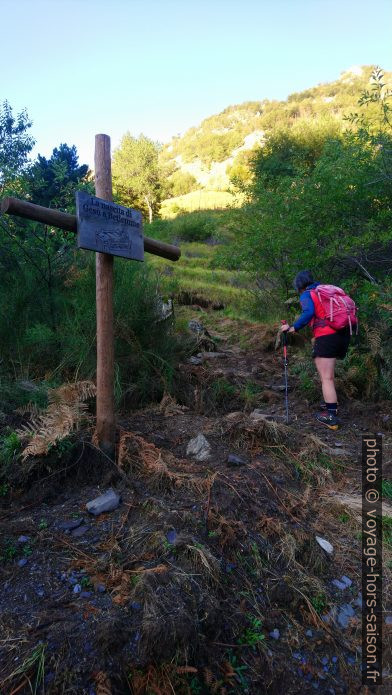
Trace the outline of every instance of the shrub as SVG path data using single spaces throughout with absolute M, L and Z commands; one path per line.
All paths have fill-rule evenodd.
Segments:
M 116 401 L 133 405 L 144 404 L 150 400 L 160 398 L 166 390 L 171 388 L 176 362 L 183 348 L 179 339 L 174 336 L 172 318 L 162 320 L 160 310 L 162 302 L 160 298 L 157 273 L 148 264 L 138 264 L 116 258 L 114 284 L 115 375 Z M 95 333 L 95 260 L 91 258 L 83 272 L 73 285 L 66 315 L 61 328 L 61 351 L 59 357 L 63 373 L 71 377 L 76 374 L 81 378 L 91 378 L 95 375 L 96 356 Z

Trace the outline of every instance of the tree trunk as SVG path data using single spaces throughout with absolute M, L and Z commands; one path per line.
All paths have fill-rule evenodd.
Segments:
M 145 200 L 148 207 L 149 217 L 149 221 L 150 225 L 152 223 L 153 215 L 153 211 L 152 206 L 148 197 L 149 196 L 145 196 Z

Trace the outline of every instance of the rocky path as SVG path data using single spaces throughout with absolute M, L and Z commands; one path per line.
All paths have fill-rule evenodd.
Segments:
M 225 335 L 226 323 L 216 329 L 220 334 L 219 353 L 203 350 L 181 366 L 184 398 L 165 397 L 159 406 L 119 417 L 118 462 L 103 460 L 91 445 L 89 432 L 84 432 L 65 471 L 32 476 L 30 491 L 15 490 L 0 511 L 1 550 L 0 641 L 0 692 L 5 695 L 34 692 L 100 695 L 111 693 L 219 693 L 223 695 L 242 693 L 360 693 L 361 598 L 359 505 L 360 481 L 360 436 L 363 431 L 378 431 L 383 435 L 385 471 L 390 470 L 391 434 L 384 428 L 387 404 L 365 407 L 359 402 L 342 402 L 344 426 L 338 433 L 316 428 L 311 407 L 299 387 L 299 375 L 290 374 L 290 425 L 284 423 L 283 374 L 280 355 L 273 350 L 273 335 L 254 334 L 243 348 Z M 389 671 L 391 615 L 385 602 L 384 694 L 391 691 L 392 678 Z M 111 509 L 94 516 L 85 505 L 112 488 L 115 493 Z M 390 582 L 388 568 L 383 582 Z

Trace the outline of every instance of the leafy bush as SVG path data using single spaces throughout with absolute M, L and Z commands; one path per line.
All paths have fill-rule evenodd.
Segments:
M 219 216 L 211 212 L 199 212 L 180 214 L 172 220 L 158 220 L 154 222 L 149 229 L 149 233 L 156 238 L 171 242 L 181 240 L 189 242 L 193 242 L 204 241 L 213 236 L 218 226 Z
M 159 292 L 157 273 L 148 264 L 138 264 L 116 258 L 114 285 L 115 376 L 117 403 L 142 404 L 162 396 L 165 390 L 170 388 L 173 380 L 176 361 L 184 347 L 174 333 L 171 318 L 163 320 L 160 314 L 162 302 Z M 69 377 L 77 374 L 79 378 L 92 378 L 96 369 L 95 276 L 94 258 L 90 257 L 85 269 L 75 280 L 71 289 L 65 317 L 61 327 L 61 346 L 58 357 L 62 372 Z

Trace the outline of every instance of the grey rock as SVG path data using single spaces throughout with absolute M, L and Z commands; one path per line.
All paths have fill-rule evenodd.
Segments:
M 269 633 L 270 637 L 276 640 L 278 640 L 280 637 L 280 632 L 279 630 L 275 628 L 274 630 Z
M 80 584 L 75 584 L 73 588 L 73 593 L 77 594 L 81 592 L 81 588 Z
M 333 579 L 335 580 L 332 580 L 332 584 L 340 590 L 345 590 L 346 588 L 346 584 L 337 579 Z
M 203 360 L 204 361 L 202 357 L 192 356 L 187 361 L 188 364 L 199 366 L 199 365 L 203 364 Z
M 350 587 L 352 584 L 352 580 L 346 576 L 344 574 L 341 578 L 341 582 L 345 584 L 346 587 Z
M 204 326 L 199 322 L 195 320 L 191 320 L 188 324 L 188 327 L 192 332 L 197 333 L 202 333 L 206 330 Z
M 219 359 L 227 358 L 229 354 L 222 352 L 203 352 L 202 351 L 201 356 L 204 360 L 213 359 Z
M 28 562 L 27 558 L 23 558 L 19 560 L 17 564 L 18 564 L 19 567 L 24 567 L 27 563 Z
M 78 538 L 80 537 L 89 530 L 90 526 L 86 525 L 82 525 L 84 526 L 79 526 L 71 531 L 71 536 L 74 538 Z
M 340 457 L 351 457 L 351 452 L 346 449 L 342 448 L 332 448 L 328 449 L 329 456 Z
M 344 629 L 348 627 L 349 621 L 351 617 L 355 616 L 354 610 L 350 604 L 343 604 L 341 607 L 337 617 L 337 622 L 340 627 Z
M 86 504 L 87 511 L 95 516 L 101 515 L 101 513 L 113 511 L 119 506 L 120 502 L 120 497 L 114 490 L 110 488 L 107 492 L 91 501 Z
M 331 543 L 325 539 L 321 538 L 323 537 L 315 536 L 317 542 L 328 554 L 332 554 L 333 552 L 333 547 Z
M 234 454 L 229 454 L 227 460 L 227 465 L 231 467 L 236 467 L 246 465 L 247 461 L 241 457 Z
M 328 613 L 323 615 L 322 618 L 323 622 L 327 623 L 325 624 L 329 624 L 336 619 L 336 607 L 332 607 Z
M 190 456 L 194 458 L 199 461 L 206 461 L 210 459 L 211 454 L 211 450 L 210 445 L 208 441 L 201 432 L 194 439 L 190 440 L 187 446 L 186 452 L 187 456 Z
M 22 544 L 26 543 L 30 541 L 30 537 L 28 536 L 22 535 L 18 537 L 18 543 Z
M 40 387 L 33 383 L 33 382 L 26 380 L 22 380 L 18 382 L 18 384 L 19 388 L 25 391 L 32 392 L 40 391 Z
M 335 441 L 334 444 L 334 446 L 338 448 L 343 447 L 343 443 L 340 441 Z
M 174 529 L 167 532 L 169 533 L 166 534 L 166 538 L 168 542 L 168 543 L 172 544 L 175 543 L 177 537 L 177 533 Z
M 68 520 L 60 522 L 58 525 L 59 530 L 68 531 L 70 531 L 79 527 L 83 522 L 83 518 L 78 518 L 76 519 Z

